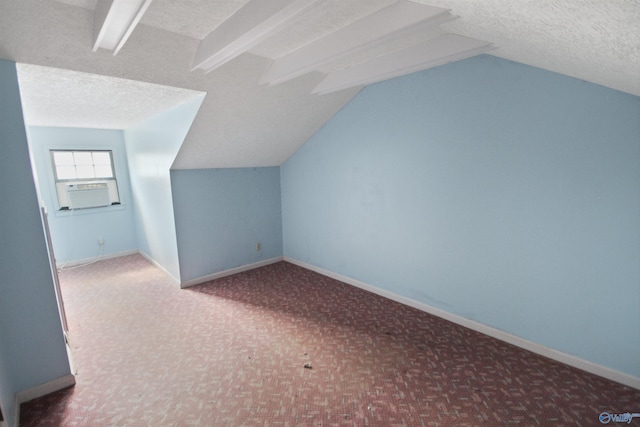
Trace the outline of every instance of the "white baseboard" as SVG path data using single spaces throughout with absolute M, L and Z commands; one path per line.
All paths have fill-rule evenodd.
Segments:
M 114 253 L 98 256 L 100 257 L 94 257 L 77 260 L 71 261 L 57 265 L 56 264 L 57 269 L 62 269 L 76 267 L 85 264 L 89 264 L 95 262 L 113 258 L 136 254 L 140 252 L 136 249 L 134 250 L 130 250 Z
M 351 285 L 436 316 L 481 333 L 559 362 L 622 384 L 640 390 L 640 378 L 564 353 L 506 332 L 483 324 L 406 297 L 376 287 L 346 276 L 294 259 L 284 256 L 283 260 L 345 283 Z
M 23 391 L 16 393 L 14 419 L 14 426 L 18 427 L 20 423 L 20 405 L 31 400 L 38 398 L 63 389 L 72 386 L 76 384 L 75 375 L 69 374 L 57 379 Z
M 194 279 L 189 280 L 181 283 L 180 287 L 185 288 L 197 285 L 211 281 L 220 278 L 236 274 L 254 269 L 282 261 L 284 257 L 277 257 L 242 266 L 214 273 L 209 275 Z
M 164 267 L 149 255 L 142 251 L 138 251 L 139 254 L 149 262 L 169 276 L 176 284 L 180 284 L 180 280 L 174 276 Z

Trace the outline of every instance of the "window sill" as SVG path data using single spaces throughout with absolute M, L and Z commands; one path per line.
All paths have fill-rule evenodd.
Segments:
M 126 209 L 126 205 L 122 204 L 106 206 L 103 207 L 87 208 L 71 210 L 62 210 L 58 209 L 54 212 L 56 217 L 66 217 L 82 215 L 91 215 L 104 214 L 112 212 L 124 210 Z

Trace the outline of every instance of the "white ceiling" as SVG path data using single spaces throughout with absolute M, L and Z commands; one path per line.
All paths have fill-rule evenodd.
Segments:
M 96 0 L 0 0 L 0 57 L 25 63 L 68 70 L 55 72 L 47 68 L 21 67 L 21 83 L 27 120 L 31 124 L 56 123 L 60 126 L 127 127 L 139 117 L 145 118 L 167 105 L 181 102 L 196 93 L 206 92 L 207 96 L 173 167 L 181 168 L 280 165 L 358 91 L 358 87 L 326 95 L 311 95 L 311 91 L 327 72 L 335 71 L 424 41 L 424 34 L 411 34 L 325 66 L 320 70 L 272 87 L 258 82 L 272 61 L 392 4 L 396 0 L 319 0 L 318 4 L 279 32 L 209 74 L 189 70 L 201 40 L 245 5 L 249 0 L 153 0 L 121 51 L 115 56 L 105 51 L 92 52 L 93 16 Z M 640 96 L 640 2 L 634 0 L 412 0 L 418 3 L 446 8 L 459 18 L 441 25 L 443 31 L 493 43 L 493 55 L 568 75 Z M 75 93 L 89 103 L 90 99 L 98 99 L 99 107 L 79 109 Z M 127 103 L 127 114 L 122 114 L 123 97 L 137 100 Z M 153 83 L 149 90 L 131 80 Z M 101 76 L 69 74 L 69 70 Z M 108 84 L 109 76 L 122 79 Z
M 25 120 L 29 125 L 59 127 L 62 122 L 65 127 L 108 129 L 127 129 L 142 121 L 202 94 L 198 91 L 138 81 L 28 64 L 17 64 L 22 103 L 29 108 L 24 109 Z

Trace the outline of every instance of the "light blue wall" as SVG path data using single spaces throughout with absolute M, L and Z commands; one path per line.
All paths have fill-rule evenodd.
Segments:
M 0 218 L 0 322 L 0 397 L 7 424 L 12 425 L 14 418 L 15 393 L 23 391 L 70 374 L 70 370 L 54 290 L 53 282 L 34 179 L 32 173 L 19 93 L 15 62 L 0 59 L 0 140 L 3 144 L 0 160 Z
M 281 167 L 284 255 L 342 274 L 595 363 L 640 377 L 640 98 L 553 73 L 485 55 L 367 87 Z
M 177 238 L 182 282 L 201 278 L 214 273 L 282 256 L 282 230 L 280 196 L 280 176 L 278 167 L 258 168 L 209 169 L 193 170 L 172 170 L 171 174 Z M 256 251 L 256 243 L 262 243 L 262 250 Z
M 141 251 L 155 261 L 178 281 L 180 274 L 171 188 L 170 168 L 204 98 L 204 94 L 155 116 L 125 131 L 125 137 L 131 180 L 138 243 Z
M 4 408 L 10 406 L 15 407 L 15 393 L 13 384 L 10 379 L 10 370 L 7 363 L 4 359 L 5 357 L 4 353 L 0 350 L 0 410 L 5 418 L 6 418 L 8 411 Z M 0 329 L 0 343 L 6 343 L 8 340 L 2 336 L 2 329 Z M 11 412 L 11 416 L 13 419 L 13 412 Z
M 59 266 L 69 262 L 95 258 L 99 252 L 98 238 L 104 238 L 103 256 L 138 250 L 136 234 L 123 131 L 117 130 L 89 129 L 46 127 L 29 127 L 28 132 L 29 141 L 36 166 L 40 192 L 47 208 L 50 227 L 55 255 Z M 113 151 L 114 163 L 121 205 L 101 208 L 66 211 L 59 211 L 53 172 L 49 153 L 50 149 L 108 149 Z

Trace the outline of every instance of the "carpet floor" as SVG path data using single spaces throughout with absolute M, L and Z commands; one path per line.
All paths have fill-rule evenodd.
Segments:
M 282 262 L 182 290 L 139 254 L 97 262 L 89 266 L 61 272 L 60 280 L 68 318 L 77 385 L 21 405 L 21 426 L 359 426 L 395 426 L 598 425 L 601 412 L 615 413 L 640 412 L 640 390 L 632 389 L 545 358 L 446 321 L 288 263 Z

